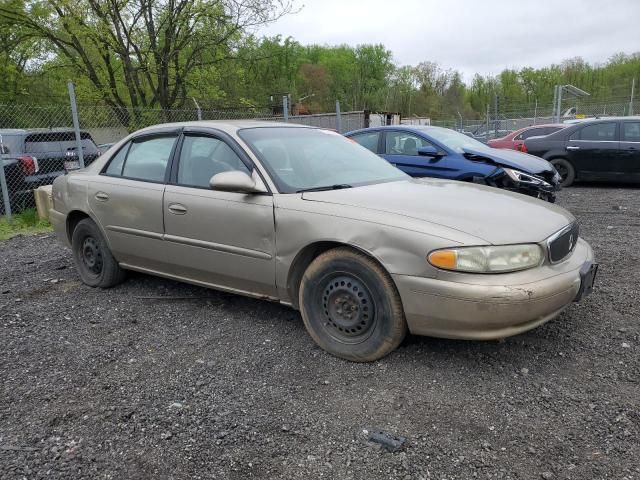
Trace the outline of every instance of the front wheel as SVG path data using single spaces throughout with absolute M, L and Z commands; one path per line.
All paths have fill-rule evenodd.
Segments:
M 83 283 L 92 287 L 109 288 L 122 282 L 125 277 L 125 272 L 119 265 L 111 253 L 99 228 L 90 218 L 79 221 L 72 234 L 72 249 L 75 265 Z
M 569 187 L 574 183 L 576 174 L 575 169 L 571 163 L 567 160 L 563 158 L 558 158 L 550 160 L 550 162 L 558 172 L 561 177 L 561 181 L 560 183 L 561 187 Z
M 302 279 L 299 295 L 299 304 L 306 329 L 317 344 L 325 350 L 338 357 L 357 362 L 369 362 L 383 357 L 398 347 L 406 335 L 407 328 L 400 297 L 390 276 L 379 264 L 364 254 L 346 247 L 340 247 L 321 254 L 309 266 Z

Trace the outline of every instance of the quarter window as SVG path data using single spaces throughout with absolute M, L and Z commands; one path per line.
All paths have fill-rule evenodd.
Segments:
M 378 153 L 379 132 L 369 132 L 356 135 L 350 138 L 362 146 L 374 153 Z
M 210 180 L 216 174 L 228 171 L 241 171 L 250 175 L 249 170 L 237 154 L 223 141 L 217 138 L 201 136 L 185 136 L 182 146 L 178 168 L 177 183 L 181 185 L 208 188 Z
M 623 122 L 623 141 L 636 142 L 640 142 L 640 122 Z
M 611 123 L 600 123 L 592 125 L 589 125 L 575 132 L 571 137 L 572 140 L 601 141 L 616 141 L 616 123 Z
M 405 133 L 407 132 L 392 132 L 386 132 L 385 150 L 388 155 L 398 155 L 417 156 L 418 152 L 417 149 L 429 145 L 429 142 L 416 135 Z
M 129 143 L 121 148 L 114 157 L 112 157 L 109 163 L 105 173 L 111 176 L 121 176 L 125 158 L 130 145 Z
M 176 138 L 175 136 L 165 136 L 161 137 L 155 137 L 133 142 L 130 147 L 122 171 L 122 176 L 135 179 L 156 182 L 163 182 L 171 154 Z

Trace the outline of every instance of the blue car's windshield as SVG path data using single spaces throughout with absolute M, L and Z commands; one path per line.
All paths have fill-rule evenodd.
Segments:
M 335 132 L 326 130 L 309 128 L 269 127 L 240 129 L 239 135 L 259 158 L 281 193 L 293 193 L 303 190 L 316 189 L 345 188 L 377 183 L 407 179 L 407 175 L 365 148 Z
M 464 153 L 464 148 L 477 149 L 484 149 L 489 148 L 484 144 L 468 136 L 450 129 L 442 128 L 430 128 L 425 130 L 425 132 L 436 141 L 440 143 L 449 149 L 459 153 Z

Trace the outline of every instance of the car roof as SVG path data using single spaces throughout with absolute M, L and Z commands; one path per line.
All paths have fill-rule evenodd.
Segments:
M 444 130 L 452 130 L 443 127 L 420 125 L 384 125 L 382 126 L 377 126 L 359 129 L 347 133 L 347 135 L 359 132 L 362 132 L 372 130 L 395 130 L 410 131 L 418 133 L 428 133 L 429 131 Z
M 579 124 L 600 122 L 617 121 L 636 121 L 640 120 L 640 116 L 608 116 L 570 120 L 565 123 L 565 125 L 575 125 Z
M 151 132 L 158 130 L 194 127 L 195 128 L 211 128 L 220 130 L 226 133 L 234 133 L 239 130 L 247 128 L 268 127 L 299 128 L 318 128 L 312 126 L 273 121 L 251 120 L 204 120 L 200 121 L 193 121 L 169 123 L 150 126 L 137 131 L 136 133 Z

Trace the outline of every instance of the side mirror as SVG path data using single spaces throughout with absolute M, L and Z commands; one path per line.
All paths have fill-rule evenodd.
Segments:
M 221 191 L 244 193 L 267 193 L 267 190 L 260 179 L 256 174 L 256 180 L 242 171 L 227 171 L 215 175 L 211 178 L 209 183 L 211 189 Z
M 430 157 L 439 157 L 443 156 L 442 151 L 441 153 L 438 149 L 431 145 L 428 145 L 423 147 L 419 147 L 417 150 L 418 155 Z

